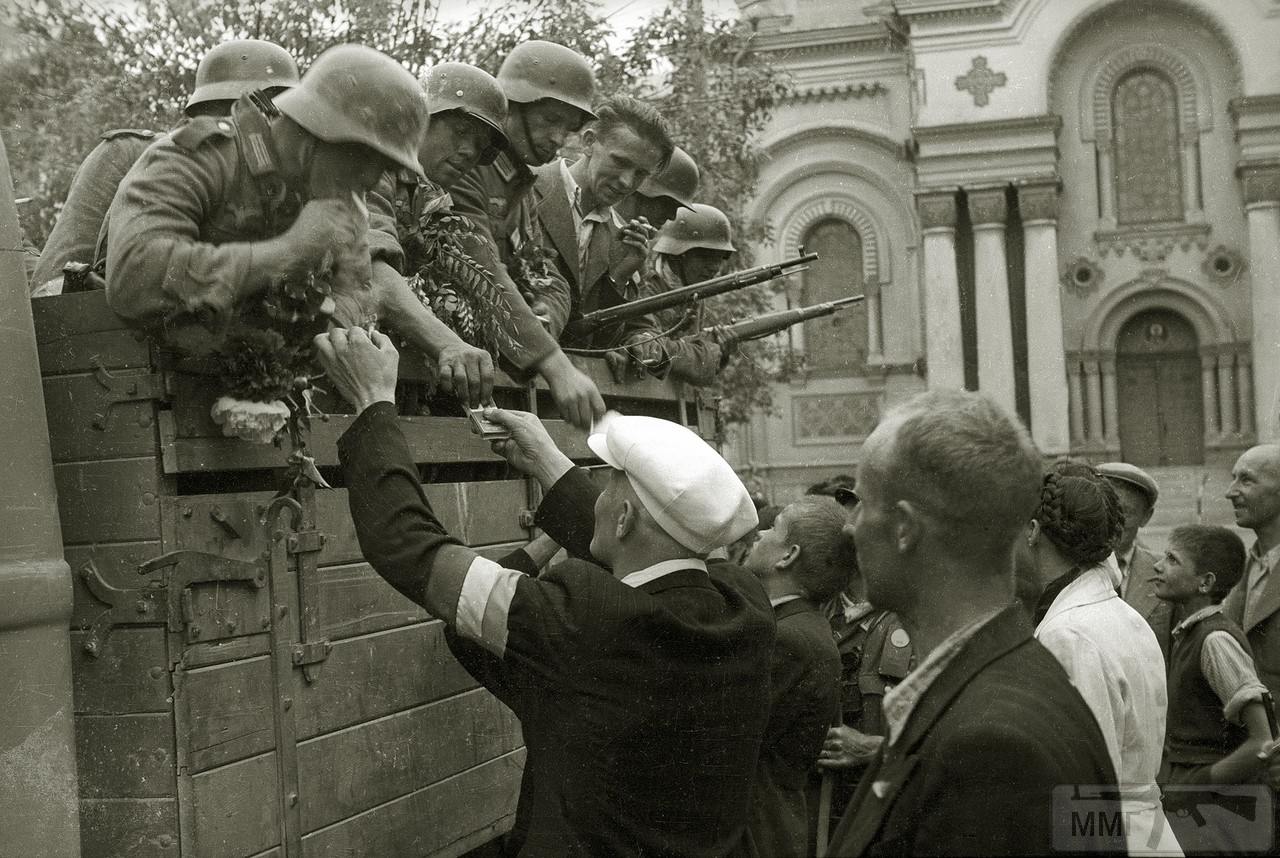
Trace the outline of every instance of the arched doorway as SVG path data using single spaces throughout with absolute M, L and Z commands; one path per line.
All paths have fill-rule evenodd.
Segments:
M 1117 338 L 1116 359 L 1119 434 L 1122 460 L 1141 466 L 1198 465 L 1204 462 L 1204 422 L 1199 341 L 1194 327 L 1181 315 L 1170 310 L 1154 309 L 1136 314 L 1124 324 Z

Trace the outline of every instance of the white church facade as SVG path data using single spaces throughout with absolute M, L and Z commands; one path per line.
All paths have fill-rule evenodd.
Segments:
M 853 0 L 739 0 L 742 14 L 758 29 L 757 46 L 792 75 L 796 94 L 776 112 L 762 143 L 767 157 L 752 215 L 767 225 L 771 241 L 757 248 L 758 261 L 793 256 L 801 245 L 823 257 L 789 291 L 792 305 L 865 293 L 859 308 L 791 330 L 792 346 L 806 356 L 807 371 L 776 390 L 777 412 L 738 429 L 728 451 L 742 469 L 785 499 L 822 478 L 854 471 L 859 443 L 890 404 L 928 386 L 980 389 L 1020 415 L 1044 452 L 1155 466 L 1220 464 L 1257 441 L 1280 440 L 1280 6 L 1278 0 Z

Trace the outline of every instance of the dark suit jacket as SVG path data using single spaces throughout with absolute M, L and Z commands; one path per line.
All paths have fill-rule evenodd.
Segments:
M 529 751 L 518 817 L 525 833 L 521 856 L 720 856 L 742 848 L 746 830 L 750 785 L 768 713 L 768 659 L 775 631 L 768 599 L 757 581 L 731 563 L 674 572 L 634 589 L 593 563 L 573 558 L 536 577 L 520 578 L 508 610 L 506 646 L 501 656 L 473 648 L 467 663 L 474 676 L 518 714 Z M 368 408 L 339 441 L 353 517 L 365 557 L 382 576 L 407 594 L 421 594 L 437 548 L 449 541 L 423 495 L 411 457 L 389 404 Z M 552 536 L 582 556 L 590 537 L 594 487 L 585 472 L 573 470 L 547 493 L 538 515 Z
M 1132 607 L 1148 622 L 1155 634 L 1167 665 L 1169 659 L 1170 645 L 1173 622 L 1171 604 L 1160 599 L 1155 595 L 1154 586 L 1149 580 L 1154 573 L 1154 565 L 1157 560 L 1157 556 L 1139 543 L 1136 548 L 1131 568 L 1126 572 L 1129 577 L 1127 590 L 1124 594 L 1124 601 Z
M 774 858 L 804 858 L 808 851 L 808 817 L 806 790 L 809 774 L 814 768 L 829 726 L 840 721 L 840 657 L 827 620 L 817 605 L 801 598 L 778 606 L 775 610 L 777 632 L 771 667 L 770 715 L 757 767 L 752 803 L 751 834 L 758 855 Z
M 1248 583 L 1248 571 L 1223 600 L 1223 613 L 1230 619 L 1239 624 L 1245 633 L 1251 648 L 1256 668 L 1261 681 L 1275 697 L 1280 697 L 1280 568 L 1273 569 L 1264 585 L 1258 607 L 1247 626 L 1244 621 L 1245 596 Z
M 656 331 L 655 323 L 651 316 L 644 316 L 593 337 L 562 336 L 567 324 L 588 312 L 613 306 L 639 297 L 639 284 L 614 284 L 607 274 L 624 253 L 619 230 L 613 223 L 598 225 L 593 232 L 584 267 L 580 271 L 577 231 L 559 160 L 533 170 L 535 178 L 531 194 L 532 213 L 541 230 L 544 247 L 554 259 L 564 282 L 551 281 L 540 296 L 550 309 L 552 334 L 576 346 L 607 347 L 621 337 L 636 331 Z
M 1054 821 L 1054 788 L 1067 785 L 1114 786 L 1117 779 L 1102 735 L 1092 714 L 1056 659 L 1034 639 L 1022 609 L 1013 605 L 982 627 L 920 697 L 896 743 L 884 746 L 868 770 L 831 840 L 830 856 L 958 854 L 979 855 L 1046 855 L 1054 853 L 1055 826 L 1077 850 L 1092 851 L 1108 845 L 1124 854 L 1124 837 L 1106 838 L 1087 847 L 1071 837 L 1069 818 Z M 1105 801 L 1082 803 L 1118 814 L 1118 803 Z

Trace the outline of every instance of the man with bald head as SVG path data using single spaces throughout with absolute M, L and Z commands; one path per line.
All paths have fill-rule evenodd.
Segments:
M 1253 447 L 1241 455 L 1232 469 L 1232 482 L 1225 496 L 1232 504 L 1237 525 L 1254 531 L 1256 539 L 1249 551 L 1245 574 L 1223 601 L 1223 612 L 1244 629 L 1252 650 L 1259 677 L 1273 695 L 1280 693 L 1280 584 L 1275 573 L 1280 553 L 1280 445 L 1266 444 Z
M 1124 853 L 1123 837 L 1100 833 L 1096 840 L 1072 836 L 1054 796 L 1066 785 L 1115 786 L 1117 777 L 1095 718 L 1052 654 L 1036 641 L 1022 608 L 1014 605 L 1014 547 L 1035 507 L 1041 482 L 1041 457 L 1025 431 L 988 398 L 966 391 L 936 390 L 917 395 L 887 414 L 864 444 L 857 476 L 859 503 L 850 526 L 870 602 L 898 614 L 916 648 L 919 665 L 883 697 L 886 737 L 834 834 L 828 854 L 841 856 L 893 854 L 1048 854 L 1062 850 Z M 1119 807 L 1101 798 L 1095 809 L 1118 815 Z

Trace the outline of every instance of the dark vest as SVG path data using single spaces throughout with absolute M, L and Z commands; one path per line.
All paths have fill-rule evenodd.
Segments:
M 843 723 L 870 735 L 884 735 L 886 727 L 883 720 L 882 699 L 888 687 L 901 681 L 914 665 L 913 650 L 910 640 L 895 614 L 880 611 L 846 626 L 838 617 L 833 630 L 841 657 L 841 692 Z
M 1224 631 L 1231 635 L 1252 658 L 1250 647 L 1240 627 L 1219 612 L 1201 620 L 1174 639 L 1168 671 L 1168 688 L 1169 702 L 1165 749 L 1166 760 L 1173 763 L 1200 764 L 1216 762 L 1239 747 L 1248 735 L 1245 726 L 1228 722 L 1223 714 L 1223 704 L 1202 673 L 1200 661 L 1203 643 L 1209 634 L 1216 631 Z

